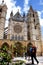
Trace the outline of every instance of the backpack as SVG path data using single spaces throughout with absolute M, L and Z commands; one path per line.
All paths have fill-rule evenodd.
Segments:
M 35 52 L 34 48 L 30 47 L 32 48 L 29 49 L 30 53 L 34 53 Z
M 32 48 L 29 49 L 30 53 L 34 50 Z

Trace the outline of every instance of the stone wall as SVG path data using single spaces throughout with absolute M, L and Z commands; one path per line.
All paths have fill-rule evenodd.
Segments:
M 18 41 L 10 40 L 6 39 L 8 40 L 2 39 L 4 40 L 0 40 L 0 49 L 1 47 L 2 46 L 4 42 L 8 42 L 7 43 L 9 46 L 10 49 L 11 45 L 14 45 L 14 43 L 19 42 L 23 44 L 24 46 L 28 46 L 27 45 L 30 41 Z M 34 43 L 37 49 L 37 55 L 43 55 L 43 44 L 42 44 L 38 41 L 39 42 L 31 41 L 32 43 L 33 45 Z

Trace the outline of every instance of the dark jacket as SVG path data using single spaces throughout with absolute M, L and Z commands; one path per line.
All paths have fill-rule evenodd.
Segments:
M 36 55 L 36 47 L 34 47 L 36 46 L 32 47 L 32 51 L 31 55 L 34 56 Z

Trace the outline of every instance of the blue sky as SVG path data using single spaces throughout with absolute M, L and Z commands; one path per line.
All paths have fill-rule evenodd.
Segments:
M 19 8 L 19 11 L 22 15 L 23 12 L 27 13 L 29 9 L 30 5 L 32 5 L 33 9 L 37 11 L 39 16 L 40 26 L 41 24 L 41 32 L 43 37 L 43 0 L 4 0 L 8 8 L 7 13 L 7 15 L 6 20 L 7 18 L 6 22 L 6 24 L 7 22 L 6 27 L 8 23 L 8 20 L 10 16 L 11 11 L 13 11 L 14 15 L 18 10 Z M 0 4 L 2 1 L 3 0 L 0 0 Z

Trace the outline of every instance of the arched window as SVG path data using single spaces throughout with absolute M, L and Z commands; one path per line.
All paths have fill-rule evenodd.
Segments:
M 2 8 L 0 8 L 0 12 L 2 12 Z
M 27 34 L 28 40 L 30 40 L 30 34 L 29 30 Z
M 34 14 L 33 12 L 33 16 L 34 18 Z
M 13 34 L 11 39 L 14 40 L 14 36 Z
M 14 40 L 17 40 L 17 35 L 15 35 L 14 38 Z
M 25 37 L 21 36 L 21 40 L 24 40 L 24 38 Z
M 17 39 L 20 40 L 20 34 Z
M 4 35 L 3 38 L 6 39 L 7 39 L 7 35 L 4 31 Z

